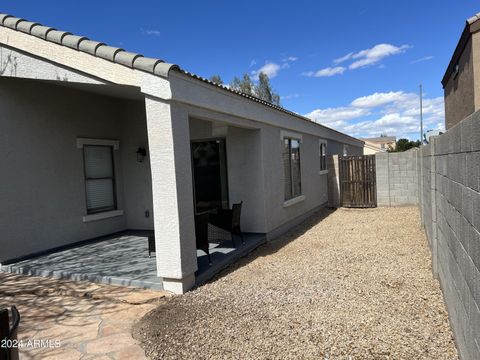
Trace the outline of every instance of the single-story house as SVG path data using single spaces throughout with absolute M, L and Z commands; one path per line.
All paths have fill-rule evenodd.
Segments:
M 0 166 L 3 170 L 0 180 L 0 264 L 128 229 L 155 230 L 157 275 L 163 280 L 163 288 L 179 294 L 193 287 L 197 265 L 195 214 L 217 207 L 229 208 L 236 203 L 243 202 L 241 226 L 243 232 L 262 233 L 268 239 L 276 237 L 327 204 L 327 172 L 325 156 L 331 154 L 362 155 L 363 141 L 323 126 L 288 110 L 210 82 L 175 65 L 110 46 L 73 34 L 0 13 Z

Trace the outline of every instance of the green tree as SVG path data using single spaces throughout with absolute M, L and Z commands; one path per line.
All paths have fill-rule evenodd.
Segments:
M 246 72 L 241 80 L 237 77 L 234 77 L 230 85 L 231 88 L 237 91 L 250 95 L 255 96 L 255 85 L 248 74 Z
M 280 106 L 280 98 L 279 94 L 272 89 L 268 75 L 263 72 L 259 74 L 258 85 L 255 85 L 248 73 L 245 73 L 241 79 L 235 76 L 230 84 L 230 88 L 243 93 L 250 95 L 255 96 L 263 100 L 279 106 Z
M 217 75 L 212 75 L 209 80 L 214 83 L 215 83 L 219 85 L 223 85 L 224 83 L 221 77 L 219 76 L 221 75 L 215 74 Z
M 280 97 L 271 87 L 268 75 L 262 72 L 259 75 L 258 84 L 256 88 L 256 96 L 261 99 L 268 102 L 280 106 Z
M 421 143 L 420 140 L 415 141 L 411 141 L 407 139 L 403 138 L 397 140 L 395 149 L 393 150 L 387 150 L 390 152 L 401 152 L 406 151 L 412 148 L 419 147 Z

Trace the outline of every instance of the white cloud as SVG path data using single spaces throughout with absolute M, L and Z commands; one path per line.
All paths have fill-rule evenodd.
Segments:
M 275 63 L 271 62 L 266 62 L 261 68 L 255 71 L 252 71 L 252 75 L 256 78 L 258 78 L 259 74 L 263 72 L 265 74 L 271 79 L 277 76 L 279 71 L 282 67 L 279 65 Z
M 290 94 L 283 96 L 281 96 L 281 100 L 288 100 L 300 97 L 302 95 L 295 93 L 294 94 Z
M 349 107 L 339 107 L 335 108 L 317 109 L 305 115 L 307 117 L 319 123 L 328 124 L 333 122 L 344 121 L 358 118 L 362 116 L 368 115 L 368 110 L 364 109 Z
M 344 67 L 338 66 L 340 67 L 329 67 L 315 71 L 306 72 L 302 73 L 302 75 L 310 77 L 330 77 L 335 75 L 339 75 L 343 74 L 346 70 L 346 68 Z
M 289 56 L 287 57 L 283 59 L 282 58 L 282 62 L 294 62 L 298 60 L 300 58 L 293 56 Z
M 254 79 L 258 79 L 259 74 L 262 72 L 264 73 L 271 79 L 277 76 L 280 70 L 290 68 L 291 64 L 300 58 L 293 56 L 289 56 L 284 58 L 283 58 L 280 64 L 270 61 L 266 61 L 264 65 L 260 68 L 256 70 L 251 70 L 251 74 Z M 254 59 L 250 63 L 250 67 L 254 67 L 257 63 Z
M 362 50 L 358 52 L 351 52 L 332 61 L 335 66 L 348 61 L 352 61 L 348 66 L 349 71 L 378 64 L 379 68 L 383 68 L 384 64 L 379 64 L 382 60 L 387 57 L 405 52 L 411 46 L 407 45 L 397 46 L 389 44 L 377 44 L 371 48 Z M 317 71 L 311 71 L 302 73 L 302 75 L 312 77 L 327 77 L 344 73 L 347 69 L 347 65 L 343 66 L 328 67 Z
M 399 47 L 389 44 L 379 44 L 369 49 L 362 50 L 358 52 L 351 55 L 351 59 L 358 59 L 349 65 L 350 70 L 356 69 L 367 66 L 373 65 L 379 63 L 383 59 L 387 57 L 405 52 L 410 46 L 408 45 L 403 45 Z
M 434 58 L 434 56 L 427 56 L 411 61 L 410 64 L 414 64 L 420 62 L 428 61 Z
M 334 65 L 335 64 L 339 64 L 346 61 L 351 59 L 354 53 L 352 52 L 351 52 L 346 55 L 342 57 L 333 60 Z
M 370 108 L 379 106 L 394 102 L 399 100 L 403 98 L 405 94 L 401 91 L 396 92 L 380 93 L 374 92 L 376 93 L 366 96 L 360 97 L 352 101 L 351 105 L 355 107 Z
M 140 31 L 143 35 L 154 36 L 158 36 L 162 33 L 158 30 L 154 29 L 145 29 L 141 28 Z
M 419 128 L 419 94 L 397 91 L 393 92 L 376 93 L 354 99 L 348 106 L 334 108 L 316 109 L 305 115 L 315 121 L 351 135 L 359 137 L 373 137 L 385 133 L 392 136 L 412 138 L 418 138 Z M 434 98 L 424 98 L 423 103 L 424 127 L 425 131 L 429 129 L 444 129 L 444 105 L 443 96 Z

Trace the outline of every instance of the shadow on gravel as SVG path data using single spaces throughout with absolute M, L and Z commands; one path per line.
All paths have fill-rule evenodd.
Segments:
M 322 208 L 316 212 L 311 216 L 285 233 L 274 239 L 267 242 L 224 269 L 217 274 L 210 280 L 196 287 L 200 287 L 205 284 L 215 281 L 246 265 L 259 257 L 265 257 L 274 254 L 288 244 L 299 237 L 300 237 L 323 220 L 335 212 L 338 209 L 332 208 Z

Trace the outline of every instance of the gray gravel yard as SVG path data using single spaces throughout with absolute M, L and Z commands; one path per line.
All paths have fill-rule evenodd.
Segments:
M 228 269 L 211 282 L 182 296 L 173 297 L 145 316 L 134 328 L 134 336 L 142 342 L 148 356 L 154 359 L 288 359 L 457 359 L 457 354 L 438 282 L 432 277 L 429 252 L 425 236 L 420 227 L 419 211 L 415 208 L 379 208 L 356 210 L 323 210 L 287 234 L 261 247 Z

